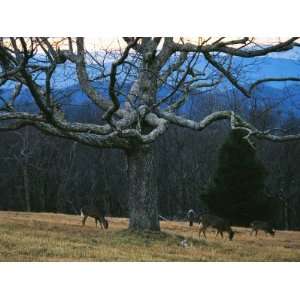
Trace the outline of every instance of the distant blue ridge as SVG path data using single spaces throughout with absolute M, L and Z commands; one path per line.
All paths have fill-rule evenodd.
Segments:
M 239 79 L 247 86 L 246 82 L 250 82 L 267 77 L 300 77 L 300 64 L 297 60 L 291 59 L 272 57 L 260 57 L 262 58 L 250 59 L 235 58 L 233 62 L 233 70 L 236 66 L 245 65 L 245 71 Z M 288 99 L 283 102 L 275 109 L 294 113 L 300 117 L 300 84 L 293 82 L 268 82 L 258 87 L 253 96 L 262 99 L 266 99 L 275 103 L 287 97 Z M 59 65 L 55 73 L 54 80 L 54 87 L 53 92 L 56 98 L 65 105 L 81 105 L 87 103 L 88 97 L 82 92 L 76 79 L 76 73 L 74 69 L 70 64 L 65 65 Z M 229 82 L 224 81 L 217 91 L 212 92 L 215 96 L 222 103 L 226 93 L 234 89 Z M 18 99 L 23 101 L 18 103 L 32 103 L 32 97 L 27 89 L 24 87 Z M 104 95 L 108 97 L 108 81 L 93 83 L 93 86 L 101 91 Z M 0 87 L 0 95 L 5 98 L 9 97 L 12 91 L 10 86 Z M 157 93 L 160 98 L 164 97 L 170 93 L 171 89 L 164 87 Z M 182 109 L 183 112 L 191 108 L 188 102 Z M 199 94 L 198 98 L 205 97 L 205 91 Z M 96 75 L 96 70 L 90 67 L 92 75 Z M 129 90 L 129 84 L 125 88 L 125 92 Z M 120 100 L 124 101 L 124 96 L 120 96 Z M 199 67 L 205 63 L 200 61 Z M 237 92 L 242 100 L 243 96 Z M 244 101 L 251 101 L 248 98 Z M 69 79 L 64 80 L 65 76 Z M 194 99 L 198 96 L 192 96 Z

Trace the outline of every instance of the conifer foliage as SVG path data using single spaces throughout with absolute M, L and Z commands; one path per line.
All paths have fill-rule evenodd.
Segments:
M 240 130 L 235 130 L 230 132 L 229 136 L 219 150 L 218 163 L 216 171 L 213 178 L 205 192 L 202 196 L 210 211 L 218 215 L 229 219 L 233 224 L 240 225 L 248 225 L 253 219 L 268 219 L 271 207 L 269 202 L 264 193 L 264 184 L 267 173 L 263 165 L 256 157 L 256 152 L 244 138 L 245 132 Z

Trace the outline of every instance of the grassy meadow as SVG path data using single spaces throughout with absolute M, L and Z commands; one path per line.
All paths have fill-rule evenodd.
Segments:
M 198 238 L 197 226 L 189 227 L 187 223 L 182 222 L 166 221 L 161 222 L 161 233 L 148 232 L 139 234 L 126 230 L 128 223 L 128 219 L 118 218 L 108 218 L 109 224 L 109 230 L 103 230 L 95 227 L 94 219 L 88 218 L 85 228 L 81 226 L 81 216 L 46 213 L 0 212 L 0 261 L 300 261 L 300 232 L 292 231 L 277 231 L 275 237 L 267 236 L 260 231 L 257 238 L 249 235 L 249 228 L 234 228 L 237 232 L 233 241 L 228 241 L 226 232 L 226 238 L 215 237 L 215 232 L 207 232 L 207 240 Z M 181 242 L 186 238 L 188 247 L 183 247 Z

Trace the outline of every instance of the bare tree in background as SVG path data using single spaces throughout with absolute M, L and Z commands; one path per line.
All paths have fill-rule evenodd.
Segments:
M 36 147 L 33 142 L 29 140 L 29 133 L 27 127 L 22 135 L 20 132 L 15 132 L 17 138 L 18 138 L 20 146 L 18 147 L 14 144 L 10 145 L 12 149 L 8 152 L 12 153 L 6 157 L 1 159 L 8 161 L 12 161 L 11 160 L 15 161 L 17 165 L 17 169 L 20 169 L 22 180 L 23 199 L 24 205 L 24 209 L 29 212 L 31 211 L 30 190 L 29 167 L 30 160 L 33 154 L 35 147 Z M 12 152 L 12 150 L 17 150 Z
M 72 140 L 87 145 L 99 148 L 115 148 L 123 150 L 127 157 L 128 169 L 130 229 L 139 230 L 160 230 L 157 205 L 158 198 L 154 150 L 153 143 L 162 135 L 166 133 L 169 124 L 199 131 L 220 120 L 228 120 L 232 130 L 244 129 L 246 133 L 245 139 L 254 147 L 253 138 L 270 140 L 276 142 L 282 142 L 300 139 L 300 134 L 276 135 L 272 128 L 263 131 L 255 127 L 242 117 L 233 111 L 214 111 L 199 121 L 192 120 L 180 113 L 180 108 L 187 104 L 191 91 L 213 88 L 225 80 L 247 97 L 251 98 L 252 93 L 258 85 L 272 81 L 300 81 L 300 78 L 291 77 L 283 78 L 263 78 L 247 85 L 242 83 L 240 71 L 235 69 L 232 62 L 236 57 L 253 58 L 276 52 L 288 51 L 299 45 L 295 37 L 269 45 L 260 45 L 252 38 L 245 37 L 236 39 L 220 38 L 199 38 L 197 42 L 171 38 L 129 37 L 122 38 L 125 46 L 113 51 L 101 51 L 99 55 L 90 52 L 85 45 L 84 38 L 75 38 L 51 39 L 43 38 L 1 38 L 0 43 L 0 85 L 14 87 L 10 97 L 1 98 L 0 117 L 1 126 L 0 131 L 16 130 L 25 126 L 32 126 L 48 134 Z M 97 124 L 74 122 L 66 117 L 58 97 L 55 92 L 55 74 L 59 66 L 73 66 L 81 90 L 102 113 L 102 119 Z M 20 90 L 25 88 L 29 91 L 39 112 L 28 112 L 19 108 L 17 104 L 20 94 Z M 97 83 L 107 83 L 108 92 L 103 91 Z M 169 92 L 161 95 L 162 88 Z

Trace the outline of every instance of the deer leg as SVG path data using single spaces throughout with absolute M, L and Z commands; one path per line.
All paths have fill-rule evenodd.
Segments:
M 95 218 L 95 219 L 96 229 L 97 227 L 97 218 Z
M 202 230 L 203 228 L 199 228 L 199 240 L 202 232 Z
M 82 220 L 82 226 L 85 226 L 85 223 L 88 216 L 84 216 Z
M 258 230 L 255 230 L 255 236 L 257 236 Z
M 215 237 L 217 238 L 217 237 L 219 233 L 218 229 Z
M 100 222 L 101 229 L 104 229 L 103 224 L 103 220 L 101 219 L 99 219 L 99 224 Z
M 199 234 L 199 239 L 202 232 L 205 238 L 206 238 L 206 233 L 205 235 L 206 228 L 207 227 L 203 226 L 204 225 L 200 223 Z
M 220 231 L 220 234 L 223 240 L 223 233 L 224 232 Z
M 200 240 L 200 236 L 203 231 L 203 227 L 204 228 L 202 224 L 203 223 L 200 223 L 199 230 L 199 238 Z

